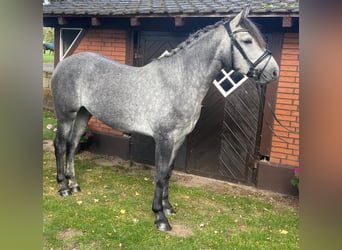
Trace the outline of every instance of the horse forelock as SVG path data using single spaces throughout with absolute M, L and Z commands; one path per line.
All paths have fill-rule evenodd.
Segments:
M 242 18 L 240 21 L 240 25 L 244 28 L 248 30 L 252 37 L 254 38 L 261 48 L 265 48 L 266 47 L 266 43 L 262 34 L 256 25 L 250 19 L 246 18 Z

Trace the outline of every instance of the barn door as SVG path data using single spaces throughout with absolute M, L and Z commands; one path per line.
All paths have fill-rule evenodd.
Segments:
M 189 135 L 187 140 L 188 154 L 188 159 L 186 168 L 187 172 L 218 179 L 245 182 L 252 182 L 254 175 L 254 166 L 256 138 L 258 128 L 259 106 L 259 102 L 258 93 L 252 81 L 248 80 L 234 92 L 225 99 L 214 86 L 211 87 L 203 102 L 203 106 L 200 118 L 193 132 Z
M 224 113 L 225 99 L 213 84 L 202 102 L 202 108 L 200 117 L 192 133 L 189 134 L 187 138 L 187 163 L 184 170 L 189 173 L 220 179 L 225 179 L 220 172 L 219 168 L 220 164 L 219 157 L 221 144 L 222 124 Z
M 260 103 L 258 90 L 253 80 L 249 80 L 229 98 L 227 98 L 224 110 L 224 120 L 222 128 L 220 159 L 220 172 L 229 179 L 246 183 L 254 183 L 256 171 L 255 166 L 255 162 L 257 158 L 257 152 L 256 148 L 259 132 L 260 125 L 259 121 L 260 115 L 259 111 Z
M 174 48 L 180 43 L 186 39 L 187 35 L 185 34 L 162 32 L 140 32 L 138 35 L 138 39 L 137 50 L 135 56 L 135 66 L 141 66 L 145 65 L 150 62 L 154 59 L 159 57 L 166 50 L 170 51 Z M 152 137 L 147 136 L 135 133 L 133 133 L 131 137 L 131 159 L 138 162 L 146 163 L 150 164 L 154 164 L 154 159 L 155 143 Z
M 216 88 L 212 87 L 204 100 L 201 116 L 193 132 L 188 136 L 187 143 L 187 164 L 186 168 L 187 172 L 225 180 L 250 184 L 255 184 L 256 172 L 256 163 L 259 159 L 259 152 L 261 128 L 263 115 L 259 104 L 265 101 L 260 99 L 259 91 L 254 81 L 249 79 L 225 99 Z M 267 33 L 266 37 L 270 48 L 276 55 L 280 51 L 281 47 L 275 45 L 272 39 L 272 35 Z M 266 91 L 262 89 L 263 94 Z

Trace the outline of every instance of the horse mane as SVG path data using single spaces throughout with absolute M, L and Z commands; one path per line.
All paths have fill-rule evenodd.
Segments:
M 182 42 L 175 48 L 170 51 L 169 54 L 164 55 L 165 58 L 170 57 L 177 53 L 181 50 L 185 49 L 189 46 L 195 41 L 199 39 L 202 35 L 216 28 L 220 25 L 230 21 L 231 20 L 227 21 L 224 19 L 214 23 L 216 24 L 209 25 L 197 31 L 189 36 L 186 40 Z M 254 38 L 259 45 L 260 47 L 265 48 L 266 44 L 265 40 L 264 40 L 263 36 L 256 25 L 250 19 L 246 18 L 242 18 L 240 21 L 240 25 L 244 28 L 248 30 L 253 38 Z
M 170 51 L 169 54 L 168 54 L 163 57 L 169 57 L 175 54 L 191 45 L 191 44 L 197 40 L 204 34 L 218 27 L 219 25 L 224 23 L 224 20 L 221 20 L 214 24 L 210 25 L 207 26 L 197 31 L 189 36 L 186 40 L 182 42 L 175 48 Z

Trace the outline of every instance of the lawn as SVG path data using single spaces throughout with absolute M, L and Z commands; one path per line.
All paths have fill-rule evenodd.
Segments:
M 45 110 L 43 112 L 43 139 L 46 140 L 53 140 L 55 135 L 54 128 L 56 128 L 56 120 L 53 111 Z
M 54 62 L 54 54 L 52 51 L 50 54 L 50 51 L 46 51 L 45 54 L 43 52 L 43 62 Z
M 85 152 L 76 155 L 75 162 L 76 170 L 82 191 L 69 197 L 59 197 L 57 190 L 54 155 L 51 148 L 45 146 L 43 157 L 43 202 L 44 224 L 43 231 L 44 249 L 299 249 L 299 224 L 298 201 L 295 197 L 286 197 L 276 194 L 260 192 L 224 182 L 210 181 L 206 183 L 202 181 L 202 185 L 196 185 L 195 177 L 177 173 L 171 178 L 170 191 L 170 199 L 178 213 L 169 217 L 173 232 L 160 232 L 155 229 L 154 222 L 154 215 L 151 208 L 154 187 L 153 180 L 153 167 L 125 161 L 112 157 Z M 53 113 L 44 111 L 44 131 L 48 123 L 55 126 Z M 44 139 L 51 139 L 48 128 L 44 133 Z M 190 182 L 183 181 L 190 178 Z

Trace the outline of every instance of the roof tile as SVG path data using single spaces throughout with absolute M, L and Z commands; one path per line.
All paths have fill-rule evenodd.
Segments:
M 230 14 L 239 12 L 247 1 L 239 0 L 159 0 L 161 1 L 153 0 L 82 0 L 65 0 L 67 1 L 57 2 L 50 4 L 45 4 L 43 7 L 43 14 L 46 15 L 103 15 L 122 16 L 147 15 L 163 15 L 175 14 L 200 15 L 205 13 L 218 14 Z M 251 7 L 250 13 L 257 15 L 265 13 L 272 13 L 299 14 L 299 0 L 251 0 L 249 3 Z

